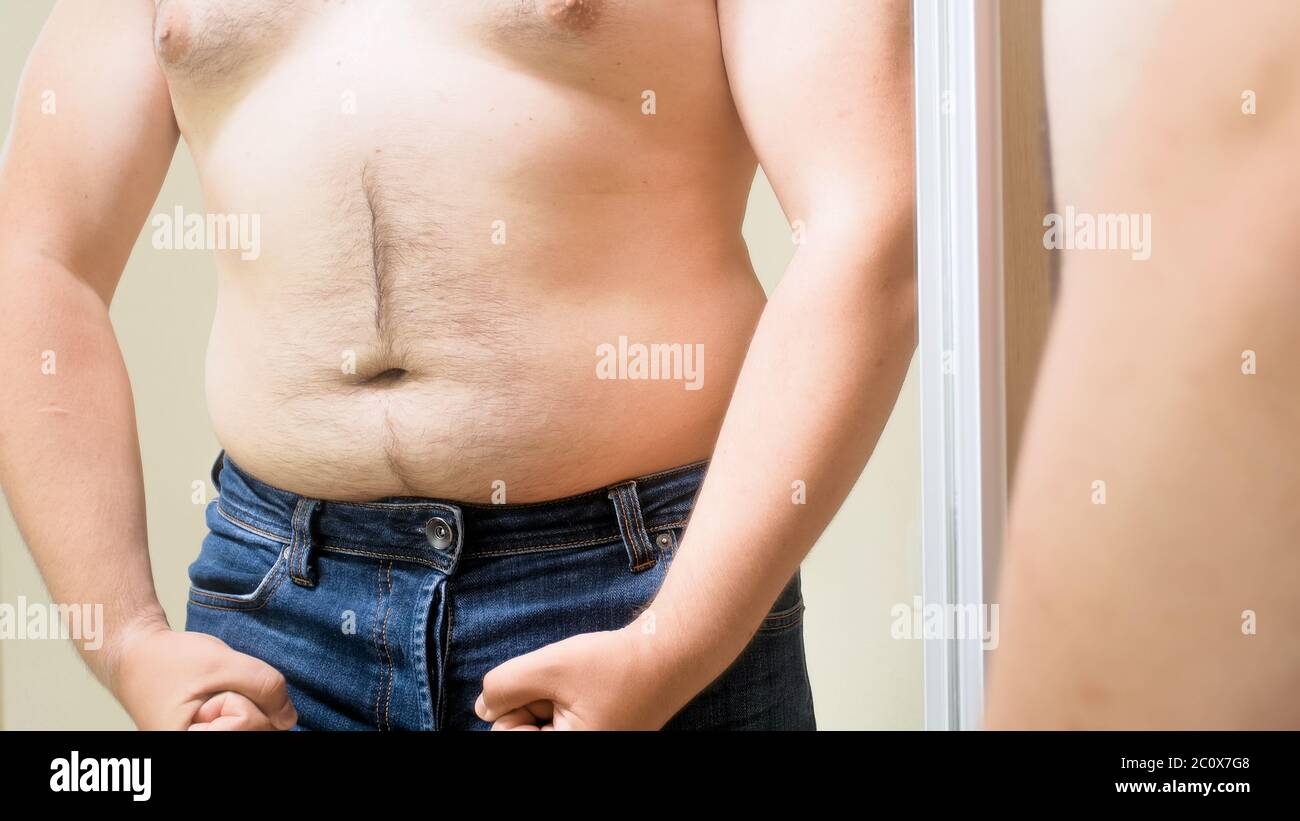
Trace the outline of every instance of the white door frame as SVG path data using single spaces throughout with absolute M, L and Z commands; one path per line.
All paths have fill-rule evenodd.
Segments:
M 917 244 L 922 433 L 922 596 L 928 618 L 936 604 L 947 614 L 968 614 L 986 602 L 985 555 L 995 556 L 1002 543 L 1006 505 L 1005 391 L 1003 366 L 1000 81 L 998 0 L 914 0 L 917 167 Z M 983 644 L 978 635 L 963 637 L 950 630 L 946 636 L 924 639 L 924 712 L 926 729 L 975 729 L 981 725 L 984 689 Z

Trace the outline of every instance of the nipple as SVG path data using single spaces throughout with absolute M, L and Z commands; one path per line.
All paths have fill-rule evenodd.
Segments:
M 183 60 L 190 50 L 192 45 L 190 11 L 183 5 L 179 5 L 173 0 L 169 0 L 160 8 L 155 26 L 155 52 L 163 62 L 173 64 Z
M 583 32 L 594 26 L 599 16 L 601 0 L 539 0 L 543 16 L 550 22 L 558 27 L 575 32 Z

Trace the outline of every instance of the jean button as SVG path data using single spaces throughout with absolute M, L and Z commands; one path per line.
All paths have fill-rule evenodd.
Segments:
M 427 521 L 425 531 L 428 542 L 434 549 L 444 550 L 452 545 L 452 527 L 443 517 L 434 517 Z

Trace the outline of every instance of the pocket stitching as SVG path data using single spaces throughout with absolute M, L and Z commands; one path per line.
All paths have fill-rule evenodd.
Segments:
M 230 523 L 247 531 L 277 543 L 284 544 L 290 544 L 292 540 L 287 540 L 273 533 L 261 529 L 250 523 L 244 521 L 227 512 L 218 501 L 217 512 Z
M 189 600 L 196 605 L 220 610 L 247 611 L 260 609 L 267 604 L 281 585 L 287 573 L 286 554 L 289 548 L 284 546 L 273 565 L 251 593 L 242 595 L 223 593 L 207 590 L 191 583 L 189 590 Z
M 775 632 L 796 626 L 801 622 L 806 608 L 804 602 L 802 597 L 794 606 L 778 612 L 767 615 L 760 626 L 759 632 Z

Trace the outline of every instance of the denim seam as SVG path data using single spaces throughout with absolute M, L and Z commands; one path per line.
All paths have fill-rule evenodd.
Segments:
M 376 655 L 376 660 L 379 664 L 380 668 L 379 680 L 375 683 L 372 711 L 376 728 L 382 730 L 379 714 L 379 701 L 382 690 L 383 677 L 382 666 L 382 653 L 378 641 L 378 628 L 380 612 L 382 601 L 382 583 L 380 585 L 374 608 L 372 609 L 370 639 Z M 382 579 L 382 564 L 380 577 Z
M 296 563 L 299 554 L 302 548 L 303 536 L 303 529 L 300 521 L 302 508 L 300 503 L 295 509 L 291 519 L 291 539 L 289 556 L 290 576 L 295 583 L 302 584 Z
M 437 728 L 442 730 L 446 725 L 446 700 L 445 675 L 447 660 L 452 642 L 452 636 L 454 625 L 454 609 L 452 597 L 450 593 L 450 580 L 446 580 L 443 586 L 443 604 L 446 610 L 447 618 L 447 626 L 444 640 L 440 644 L 439 650 L 438 677 L 438 718 Z
M 320 541 L 312 546 L 335 552 L 352 553 L 378 558 L 383 558 L 416 562 L 440 570 L 443 569 L 429 559 L 397 553 L 382 553 L 367 550 L 364 546 L 354 545 L 346 542 L 342 543 Z M 282 544 L 291 545 L 292 540 L 263 531 L 245 522 L 235 518 L 225 511 L 219 508 L 219 513 L 234 525 L 251 532 Z
M 388 668 L 388 682 L 383 713 L 385 729 L 391 730 L 390 712 L 395 680 L 395 671 L 387 639 L 387 630 L 388 622 L 392 612 L 393 589 L 392 570 L 393 564 L 390 560 L 386 565 L 387 591 L 385 613 L 382 631 L 382 637 Z
M 454 506 L 447 503 L 431 501 L 421 501 L 417 502 L 332 502 L 331 507 L 355 508 L 385 510 L 405 510 L 423 508 L 445 512 L 452 510 Z
M 639 544 L 639 549 L 643 558 L 633 570 L 637 571 L 646 570 L 654 566 L 658 558 L 654 552 L 654 546 L 649 540 L 641 514 L 640 503 L 635 483 L 628 490 L 628 510 L 634 523 L 635 530 L 633 537 Z
M 219 514 L 229 522 L 241 528 L 274 541 L 284 544 L 291 544 L 292 540 L 261 529 L 232 515 L 219 504 L 217 509 Z
M 428 559 L 400 554 L 384 553 L 361 549 L 341 546 L 330 543 L 321 543 L 317 545 L 323 551 L 368 557 L 388 561 L 403 561 L 415 563 L 440 571 L 445 569 Z
M 432 611 L 437 581 L 429 595 L 428 611 L 421 618 L 421 609 L 418 605 L 414 611 L 417 617 L 412 619 L 408 631 L 412 648 L 412 664 L 416 681 L 416 695 L 419 701 L 421 725 L 428 718 L 428 730 L 437 729 L 437 709 L 432 697 L 432 678 L 429 670 L 428 659 L 429 648 L 428 637 L 428 626 Z M 417 602 L 423 601 L 425 581 L 421 581 L 418 590 Z
M 688 523 L 688 520 L 681 520 L 671 523 L 656 525 L 647 528 L 647 532 L 653 533 L 667 530 L 671 530 L 683 527 Z
M 605 537 L 578 541 L 552 544 L 527 544 L 507 549 L 472 551 L 465 554 L 468 558 L 509 556 L 561 550 L 573 548 L 621 542 L 621 534 L 616 533 Z
M 795 613 L 804 606 L 802 601 L 790 607 L 780 611 L 773 612 L 768 614 L 767 618 L 773 619 Z
M 211 598 L 219 601 L 225 598 L 212 593 L 191 587 L 189 598 L 189 602 L 196 606 L 232 612 L 251 612 L 262 609 L 268 604 L 282 585 L 288 574 L 281 570 L 274 584 L 264 597 L 256 605 L 242 606 L 230 606 L 199 600 L 203 598 Z M 239 601 L 236 599 L 226 599 L 232 601 Z
M 710 460 L 706 458 L 695 462 L 658 472 L 636 477 L 637 482 L 691 471 L 707 465 Z
M 282 550 L 275 563 L 253 592 L 253 598 L 248 598 L 206 590 L 191 584 L 188 597 L 190 601 L 197 605 L 217 609 L 235 611 L 251 611 L 263 608 L 271 599 L 277 591 L 285 578 L 287 566 L 285 552 Z M 240 606 L 224 606 L 203 601 L 203 599 L 231 602 Z M 261 592 L 260 596 L 254 595 Z
M 794 626 L 801 621 L 805 606 L 802 601 L 793 607 L 775 614 L 769 614 L 763 621 L 758 632 L 772 632 Z
M 388 671 L 385 663 L 386 655 L 386 649 L 380 634 L 381 612 L 383 613 L 383 620 L 386 626 L 387 614 L 385 607 L 386 603 L 384 587 L 384 564 L 381 563 L 377 577 L 378 593 L 372 619 L 371 640 L 376 652 L 376 658 L 379 664 L 379 679 L 376 684 L 373 706 L 376 728 L 380 730 L 384 730 L 384 722 L 380 704 L 386 688 Z
M 518 555 L 596 545 L 622 541 L 623 536 L 620 530 L 603 536 L 584 540 L 554 543 L 550 542 L 525 543 L 506 549 L 482 550 L 469 550 L 462 554 L 468 558 Z M 657 533 L 684 527 L 687 523 L 686 519 L 674 522 L 656 525 L 646 528 L 647 533 Z

